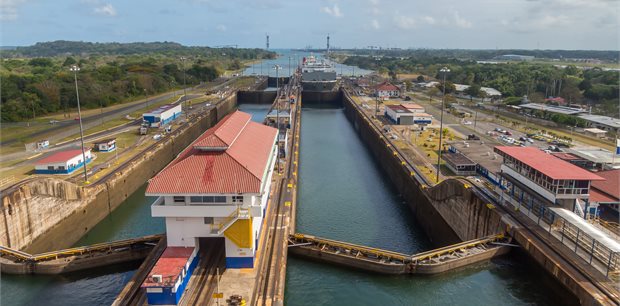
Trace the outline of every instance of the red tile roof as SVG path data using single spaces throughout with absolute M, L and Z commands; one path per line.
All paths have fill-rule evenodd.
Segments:
M 48 156 L 44 158 L 37 161 L 36 163 L 37 165 L 53 163 L 64 162 L 68 161 L 70 159 L 82 154 L 81 148 L 76 150 L 71 150 L 59 152 Z M 87 152 L 91 149 L 85 149 L 85 152 Z
M 169 287 L 174 285 L 179 277 L 185 265 L 186 265 L 194 250 L 194 247 L 167 247 L 162 254 L 149 274 L 142 285 L 142 287 Z M 162 282 L 155 282 L 153 279 L 153 275 L 162 275 Z
M 496 146 L 495 151 L 501 154 L 510 156 L 520 161 L 534 169 L 553 179 L 562 180 L 602 180 L 604 179 L 591 172 L 553 156 L 533 147 L 522 147 Z
M 381 91 L 399 91 L 400 89 L 396 86 L 386 81 L 376 86 L 375 87 L 376 90 Z
M 408 109 L 423 109 L 423 107 L 415 103 L 401 103 L 401 107 L 402 106 Z
M 273 128 L 251 121 L 249 114 L 238 111 L 222 119 L 218 124 L 207 131 L 202 135 L 163 170 L 150 180 L 146 193 L 153 195 L 170 194 L 215 193 L 259 193 L 262 180 L 276 141 L 277 130 Z M 196 147 L 213 146 L 226 146 L 227 150 L 211 151 L 204 151 Z
M 590 192 L 590 200 L 600 202 L 600 201 L 607 202 L 616 202 L 620 201 L 620 170 L 609 170 L 607 171 L 603 171 L 597 172 L 597 176 L 598 175 L 606 180 L 592 182 Z
M 400 105 L 386 105 L 387 108 L 389 108 L 398 113 L 413 113 L 410 111 L 406 108 Z
M 246 113 L 238 112 L 234 116 L 230 116 L 228 120 L 223 120 L 217 124 L 214 128 L 210 129 L 204 134 L 205 138 L 193 144 L 196 147 L 230 147 L 244 128 L 251 120 L 251 115 Z

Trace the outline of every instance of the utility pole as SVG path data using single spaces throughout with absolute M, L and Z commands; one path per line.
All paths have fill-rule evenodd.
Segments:
M 442 152 L 443 126 L 443 122 L 444 106 L 445 102 L 446 80 L 446 74 L 451 71 L 446 67 L 444 67 L 439 71 L 444 73 L 443 74 L 443 92 L 441 108 L 440 122 L 439 141 L 437 168 L 436 182 L 438 183 L 439 181 L 440 168 L 440 164 Z
M 277 140 L 277 159 L 276 159 L 278 166 L 277 171 L 278 169 L 278 174 L 280 174 L 280 136 L 279 107 L 279 70 L 282 68 L 278 65 L 275 65 L 274 68 L 276 71 L 276 102 L 275 100 L 276 106 L 276 119 L 277 137 L 276 142 Z
M 87 162 L 85 154 L 84 141 L 82 121 L 81 114 L 79 96 L 78 86 L 77 79 L 77 73 L 80 69 L 77 65 L 73 65 L 69 70 L 74 72 L 75 87 L 76 89 L 77 106 L 79 123 L 80 132 L 81 148 L 83 160 L 84 179 L 85 183 L 85 184 L 89 184 L 88 179 L 86 163 Z
M 186 90 L 186 76 L 185 63 L 186 57 L 181 56 L 180 59 L 182 63 L 183 73 L 183 93 L 184 91 L 183 101 L 181 101 L 181 104 L 182 106 L 187 99 Z M 185 111 L 185 117 L 187 121 L 187 107 Z
M 146 89 L 144 89 L 145 97 L 145 110 L 149 109 L 148 108 L 148 94 Z

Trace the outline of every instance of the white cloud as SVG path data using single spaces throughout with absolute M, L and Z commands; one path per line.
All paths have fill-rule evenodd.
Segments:
M 436 20 L 433 17 L 429 16 L 425 16 L 421 19 L 427 24 L 432 25 L 436 24 Z
M 412 17 L 402 16 L 399 15 L 395 17 L 396 24 L 399 28 L 404 29 L 406 30 L 415 28 L 417 23 L 416 24 L 416 20 Z
M 25 0 L 0 0 L 0 21 L 10 21 L 15 20 L 19 17 L 18 10 L 18 6 L 25 2 Z
M 228 28 L 224 25 L 221 24 L 216 26 L 216 30 L 217 30 L 221 32 L 225 32 L 227 29 Z
M 380 25 L 378 21 L 379 20 L 373 19 L 371 22 L 371 26 L 375 29 L 380 29 Z
M 111 4 L 107 3 L 107 4 L 100 5 L 94 8 L 94 10 L 93 10 L 95 14 L 106 16 L 116 16 L 117 14 L 116 10 L 115 9 Z
M 335 4 L 331 7 L 327 6 L 321 8 L 322 11 L 327 14 L 334 17 L 339 18 L 343 16 L 338 5 L 339 4 Z
M 470 28 L 472 27 L 472 23 L 464 18 L 460 17 L 459 13 L 455 11 L 454 14 L 454 22 L 457 27 L 464 28 Z

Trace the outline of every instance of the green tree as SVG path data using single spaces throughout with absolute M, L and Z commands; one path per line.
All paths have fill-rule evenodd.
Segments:
M 69 57 L 66 58 L 62 65 L 63 67 L 72 66 L 70 65 L 75 65 L 77 62 L 74 58 L 69 56 Z
M 419 75 L 417 78 L 417 82 L 425 82 L 425 79 L 423 75 Z
M 479 96 L 481 91 L 480 88 L 481 88 L 479 85 L 475 84 L 474 85 L 470 85 L 465 91 L 465 93 L 471 97 L 471 98 Z

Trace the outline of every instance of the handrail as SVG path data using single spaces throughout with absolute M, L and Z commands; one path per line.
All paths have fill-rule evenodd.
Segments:
M 467 249 L 492 242 L 504 239 L 505 237 L 503 234 L 493 235 L 481 238 L 463 242 L 448 246 L 411 255 L 365 246 L 318 237 L 298 233 L 290 235 L 289 239 L 305 241 L 317 245 L 327 245 L 333 247 L 348 249 L 364 253 L 376 255 L 376 256 L 390 258 L 399 260 L 403 262 L 415 262 L 451 253 L 460 250 Z
M 86 253 L 101 251 L 112 251 L 119 247 L 124 247 L 141 243 L 158 241 L 163 237 L 163 233 L 158 235 L 150 235 L 142 237 L 95 244 L 88 246 L 77 247 L 55 251 L 36 254 L 33 255 L 28 253 L 2 246 L 0 246 L 0 254 L 12 256 L 19 260 L 31 262 L 38 262 L 78 255 L 82 255 Z

